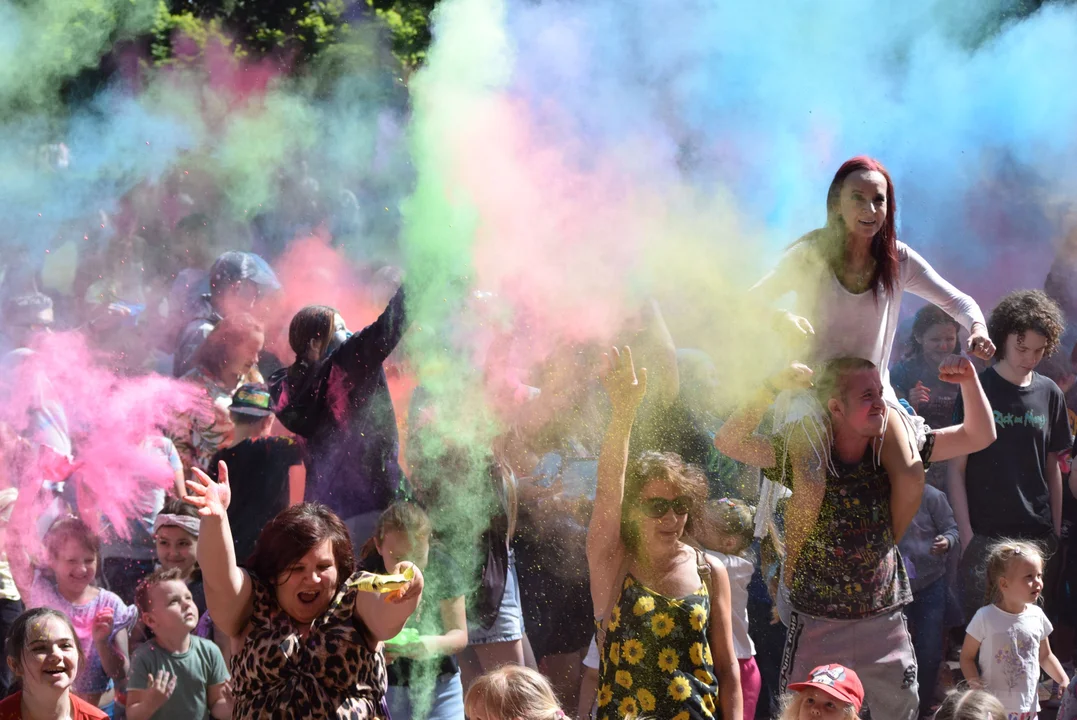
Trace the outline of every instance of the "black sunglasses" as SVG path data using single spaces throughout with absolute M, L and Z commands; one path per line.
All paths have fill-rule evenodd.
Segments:
M 641 511 L 648 517 L 655 519 L 663 518 L 671 508 L 675 514 L 680 516 L 687 515 L 693 506 L 692 499 L 688 496 L 679 496 L 671 500 L 663 498 L 650 498 L 642 501 L 640 505 Z

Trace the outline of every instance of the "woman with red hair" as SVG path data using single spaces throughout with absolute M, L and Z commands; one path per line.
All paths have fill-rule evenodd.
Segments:
M 875 462 L 885 467 L 892 483 L 891 505 L 895 538 L 899 538 L 915 515 L 922 495 L 924 475 L 918 451 L 926 435 L 924 423 L 901 409 L 889 380 L 889 361 L 898 324 L 902 297 L 906 290 L 938 306 L 969 332 L 968 351 L 986 360 L 995 353 L 978 303 L 939 276 L 917 252 L 898 240 L 895 226 L 896 204 L 894 186 L 884 165 L 869 157 L 856 157 L 841 165 L 827 190 L 827 225 L 802 237 L 790 247 L 774 270 L 755 285 L 751 292 L 760 303 L 771 304 L 791 291 L 796 297 L 794 312 L 783 312 L 779 320 L 808 344 L 800 360 L 813 364 L 844 357 L 868 359 L 879 369 L 888 409 L 884 435 L 872 443 Z M 776 401 L 774 433 L 785 435 L 787 442 L 796 432 L 799 442 L 790 447 L 809 448 L 805 466 L 817 472 L 830 462 L 830 427 L 826 411 L 806 393 L 786 392 Z M 815 485 L 821 501 L 822 475 L 817 473 L 800 481 Z M 777 499 L 772 495 L 761 502 L 762 508 L 772 508 Z M 797 508 L 810 516 L 812 508 Z
M 796 294 L 796 311 L 783 313 L 783 319 L 800 336 L 809 338 L 812 348 L 805 360 L 819 362 L 841 357 L 858 357 L 872 361 L 880 370 L 889 395 L 897 403 L 889 384 L 888 368 L 903 294 L 906 290 L 939 306 L 970 332 L 968 350 L 987 361 L 994 354 L 994 346 L 988 336 L 984 316 L 976 302 L 942 278 L 919 254 L 897 239 L 895 223 L 896 205 L 894 186 L 885 167 L 875 159 L 861 156 L 847 161 L 837 171 L 827 193 L 827 221 L 825 227 L 812 231 L 793 244 L 773 271 L 757 283 L 751 292 L 769 304 L 790 291 Z

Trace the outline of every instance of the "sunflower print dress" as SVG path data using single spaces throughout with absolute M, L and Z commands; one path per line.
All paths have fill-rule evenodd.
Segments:
M 603 720 L 641 716 L 648 716 L 670 720 L 707 720 L 720 716 L 718 705 L 718 689 L 708 637 L 710 602 L 706 582 L 696 593 L 680 599 L 667 598 L 645 587 L 629 573 L 625 578 L 619 600 L 611 612 L 602 653 L 598 697 L 598 719 Z

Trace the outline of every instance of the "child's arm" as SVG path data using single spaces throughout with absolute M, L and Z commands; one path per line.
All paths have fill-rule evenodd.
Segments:
M 306 466 L 301 463 L 290 467 L 288 473 L 288 483 L 289 505 L 295 505 L 302 502 L 305 494 Z
M 1063 492 L 1063 484 L 1060 466 L 1058 460 L 1058 452 L 1048 452 L 1046 470 L 1049 493 L 1049 498 L 1053 527 L 1056 538 L 1061 536 Z
M 149 720 L 165 703 L 170 698 L 176 687 L 177 677 L 162 669 L 155 675 L 148 672 L 148 681 L 144 689 L 130 688 L 128 692 L 126 712 L 128 720 Z M 140 666 L 137 672 L 141 672 L 144 668 Z
M 208 698 L 210 713 L 211 717 L 217 720 L 229 720 L 232 714 L 234 698 L 229 690 L 227 681 L 209 686 L 208 691 Z
M 966 487 L 966 477 L 967 455 L 962 455 L 952 459 L 948 465 L 949 497 L 957 524 L 962 553 L 967 548 L 973 537 L 969 515 Z
M 976 663 L 978 653 L 981 643 L 970 635 L 966 634 L 960 655 L 960 666 L 964 677 L 970 688 L 979 689 L 983 689 L 983 684 Z
M 99 656 L 103 670 L 112 680 L 118 680 L 126 677 L 129 669 L 128 644 L 128 633 L 126 629 L 119 630 L 110 642 L 110 638 L 114 624 L 114 611 L 110 608 L 104 608 L 95 615 L 91 631 L 94 646 Z
M 715 448 L 731 459 L 756 467 L 766 468 L 777 464 L 771 439 L 755 434 L 762 420 L 779 391 L 786 389 L 804 389 L 811 386 L 812 370 L 804 365 L 796 363 L 769 380 L 721 426 L 714 439 Z
M 1039 652 L 1039 664 L 1042 670 L 1044 671 L 1059 684 L 1061 694 L 1064 695 L 1069 683 L 1069 678 L 1066 673 L 1057 657 L 1052 651 L 1049 643 L 1049 639 L 1045 637 L 1040 643 Z

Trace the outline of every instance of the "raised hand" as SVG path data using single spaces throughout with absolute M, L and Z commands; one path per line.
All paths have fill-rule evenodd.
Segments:
M 227 466 L 225 462 L 221 461 L 218 466 L 218 482 L 214 482 L 208 475 L 198 468 L 192 468 L 193 478 L 185 482 L 189 493 L 183 500 L 199 509 L 199 514 L 206 517 L 224 517 L 230 504 L 231 496 Z
M 950 355 L 945 358 L 939 367 L 939 371 L 938 378 L 942 381 L 955 384 L 959 384 L 975 378 L 976 376 L 976 371 L 970 360 L 966 357 L 958 355 Z
M 811 387 L 813 384 L 812 378 L 814 373 L 807 365 L 797 362 L 793 362 L 790 366 L 771 378 L 771 382 L 777 390 L 790 390 L 805 389 Z
M 110 608 L 103 608 L 95 614 L 92 624 L 91 632 L 94 643 L 101 643 L 107 641 L 111 636 L 114 624 L 114 611 Z
M 990 360 L 994 355 L 996 350 L 995 346 L 988 335 L 987 329 L 982 323 L 975 323 L 972 327 L 971 333 L 967 343 L 967 350 L 972 354 L 984 360 Z
M 413 599 L 420 595 L 424 586 L 424 580 L 423 575 L 419 568 L 412 563 L 408 562 L 400 562 L 396 566 L 392 573 L 403 575 L 409 568 L 413 574 L 412 580 L 406 585 L 384 596 L 386 601 L 397 603 L 403 603 Z
M 810 322 L 805 318 L 789 312 L 782 312 L 776 320 L 775 325 L 776 329 L 781 333 L 795 339 L 801 339 L 815 335 L 814 329 Z
M 917 381 L 916 385 L 909 390 L 908 396 L 908 400 L 914 409 L 918 409 L 921 405 L 930 402 L 930 389 L 924 386 L 922 382 Z
M 605 355 L 607 368 L 602 380 L 615 412 L 635 412 L 646 393 L 647 379 L 647 370 L 642 367 L 637 375 L 634 365 L 631 350 L 627 345 L 620 350 L 615 347 Z
M 148 697 L 147 699 L 150 704 L 159 708 L 168 700 L 173 693 L 175 689 L 177 681 L 177 676 L 170 673 L 166 670 L 162 669 L 155 675 L 151 672 L 148 676 L 148 680 L 146 690 Z

